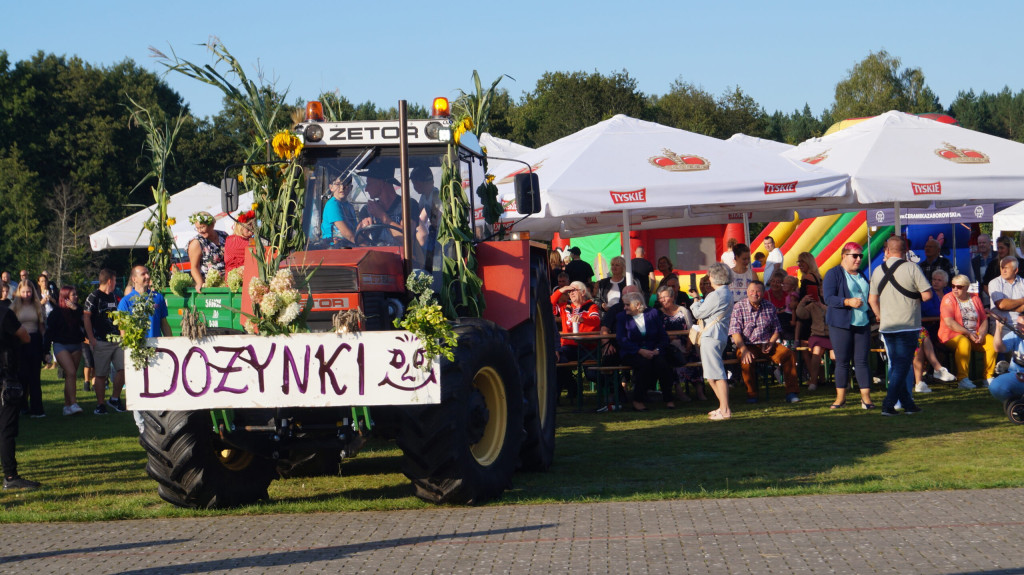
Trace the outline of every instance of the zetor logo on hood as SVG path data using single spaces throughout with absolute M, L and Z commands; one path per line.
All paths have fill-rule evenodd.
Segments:
M 646 203 L 646 188 L 637 190 L 622 192 L 610 191 L 611 199 L 614 204 L 633 203 Z
M 791 181 L 793 182 L 777 183 L 764 182 L 764 192 L 767 196 L 769 194 L 786 193 L 795 193 L 797 187 L 798 181 Z

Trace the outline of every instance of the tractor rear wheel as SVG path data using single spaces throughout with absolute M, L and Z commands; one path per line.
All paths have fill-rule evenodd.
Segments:
M 160 412 L 143 412 L 145 424 L 139 442 L 149 455 L 146 470 L 148 475 L 159 483 L 158 494 L 162 499 L 179 507 L 194 508 L 220 508 L 250 504 L 268 497 L 267 488 L 276 475 L 273 463 L 249 452 L 226 445 L 213 430 L 209 411 L 164 411 Z
M 417 497 L 436 503 L 480 504 L 500 496 L 509 485 L 517 464 L 523 437 L 523 394 L 518 369 L 505 331 L 491 322 L 475 318 L 463 318 L 455 328 L 458 339 L 454 361 L 442 360 L 441 404 L 407 408 L 405 422 L 399 433 L 398 443 L 404 454 L 402 471 L 413 482 Z
M 525 401 L 524 425 L 526 434 L 520 456 L 521 468 L 528 471 L 546 471 L 551 465 L 554 457 L 556 408 L 558 399 L 558 389 L 555 373 L 555 340 L 556 328 L 549 298 L 550 292 L 548 267 L 543 252 L 531 254 L 530 276 L 530 319 L 512 330 L 512 338 L 522 378 Z

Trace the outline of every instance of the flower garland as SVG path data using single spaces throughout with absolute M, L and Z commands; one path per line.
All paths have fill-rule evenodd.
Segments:
M 210 226 L 215 224 L 215 218 L 210 214 L 204 211 L 196 212 L 189 216 L 189 222 L 194 225 L 199 224 Z

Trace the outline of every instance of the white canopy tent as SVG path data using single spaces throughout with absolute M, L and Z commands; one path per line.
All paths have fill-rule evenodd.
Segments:
M 564 237 L 643 228 L 657 228 L 708 223 L 709 216 L 696 221 L 689 210 L 699 205 L 719 213 L 712 217 L 730 217 L 722 212 L 739 210 L 718 207 L 724 202 L 761 210 L 823 198 L 841 198 L 847 194 L 847 175 L 792 161 L 754 146 L 730 142 L 620 115 L 616 116 L 517 157 L 539 176 L 542 210 L 519 223 L 514 200 L 514 176 L 529 169 L 516 162 L 499 162 L 492 166 L 502 203 L 506 206 L 504 222 L 517 222 L 513 228 L 541 236 L 558 233 Z M 632 274 L 627 257 L 627 277 Z
M 688 208 L 702 206 L 719 213 L 753 208 L 770 209 L 772 205 L 787 206 L 824 197 L 841 199 L 847 192 L 847 175 L 791 161 L 772 152 L 619 115 L 517 157 L 539 176 L 541 192 L 541 211 L 514 227 L 543 237 L 558 232 L 563 236 L 588 235 L 631 228 L 658 228 L 709 222 L 704 218 L 697 222 Z M 515 210 L 513 176 L 527 169 L 516 162 L 496 162 L 490 166 L 506 210 L 504 222 L 520 219 Z M 723 203 L 744 208 L 717 208 Z
M 998 238 L 1003 232 L 1016 233 L 1024 229 L 1024 200 L 1000 211 L 993 215 L 993 221 L 992 238 Z
M 479 137 L 479 144 L 486 149 L 489 156 L 511 158 L 515 158 L 534 149 L 505 139 L 496 137 L 486 132 Z
M 168 217 L 177 220 L 171 228 L 176 248 L 184 250 L 195 235 L 194 226 L 188 221 L 188 217 L 195 212 L 206 211 L 214 215 L 216 221 L 215 228 L 230 233 L 233 222 L 221 208 L 220 188 L 201 182 L 170 196 L 168 204 Z M 90 235 L 90 243 L 93 250 L 145 248 L 149 246 L 150 232 L 142 227 L 156 208 L 156 203 Z M 252 205 L 252 193 L 248 192 L 240 197 L 239 206 L 244 207 Z
M 849 174 L 856 209 L 872 206 L 898 207 L 911 205 L 925 207 L 933 202 L 945 206 L 984 201 L 1017 200 L 1024 196 L 1024 144 L 944 123 L 895 111 L 890 111 L 830 135 L 806 141 L 781 155 L 792 160 L 813 164 Z

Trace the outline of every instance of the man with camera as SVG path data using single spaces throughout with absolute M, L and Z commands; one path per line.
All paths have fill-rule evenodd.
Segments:
M 0 306 L 0 464 L 4 473 L 3 490 L 20 489 L 35 489 L 41 485 L 37 482 L 28 480 L 18 476 L 15 452 L 15 439 L 18 434 L 18 428 L 23 391 L 20 383 L 17 379 L 17 351 L 21 343 L 29 343 L 30 336 L 18 320 L 14 312 L 6 306 Z

